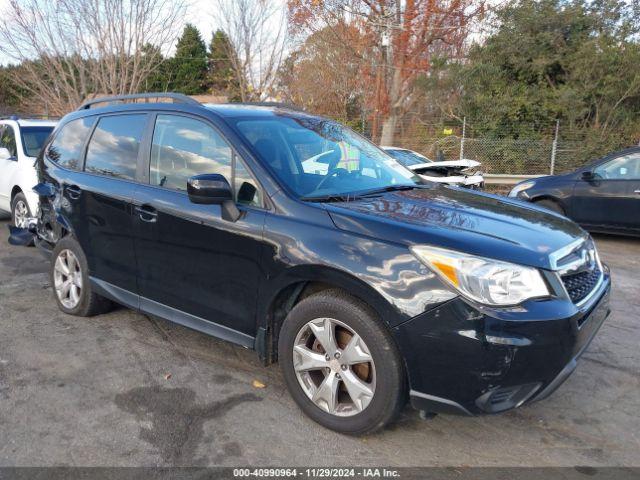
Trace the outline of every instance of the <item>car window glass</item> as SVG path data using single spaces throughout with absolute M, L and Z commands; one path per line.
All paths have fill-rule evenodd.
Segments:
M 47 150 L 46 155 L 49 159 L 55 162 L 65 168 L 76 170 L 80 170 L 82 167 L 81 163 L 82 159 L 82 150 L 88 135 L 95 121 L 95 117 L 88 117 L 68 122 L 59 130 Z
M 85 171 L 118 178 L 131 180 L 135 179 L 137 156 L 145 125 L 146 114 L 137 114 L 133 115 L 114 115 L 100 118 L 89 144 L 86 158 Z
M 4 147 L 9 151 L 12 156 L 16 156 L 17 154 L 15 135 L 13 128 L 9 125 L 5 125 L 1 132 L 0 137 L 0 147 Z
M 158 115 L 154 130 L 150 163 L 149 184 L 177 190 L 187 190 L 187 181 L 190 177 L 201 174 L 221 174 L 231 181 L 231 168 L 232 152 L 230 147 L 224 139 L 212 127 L 201 121 L 190 118 L 173 115 Z
M 53 127 L 22 127 L 21 132 L 23 147 L 25 154 L 30 157 L 37 157 L 42 147 L 53 129 Z
M 242 161 L 235 155 L 235 183 L 234 188 L 236 195 L 236 199 L 237 203 L 259 207 L 263 206 L 262 197 L 262 193 L 259 186 L 251 176 L 248 170 Z
M 621 156 L 613 159 L 601 165 L 597 166 L 594 170 L 594 174 L 599 177 L 605 179 L 613 179 L 636 180 L 640 180 L 640 153 L 633 153 L 627 155 Z

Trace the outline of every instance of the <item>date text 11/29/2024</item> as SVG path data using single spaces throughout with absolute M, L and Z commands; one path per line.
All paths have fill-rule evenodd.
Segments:
M 288 477 L 292 478 L 296 477 L 313 478 L 400 478 L 400 473 L 397 469 L 373 467 L 359 468 L 341 468 L 316 467 L 312 468 L 237 468 L 233 470 L 233 478 L 255 477 L 262 478 L 284 478 Z

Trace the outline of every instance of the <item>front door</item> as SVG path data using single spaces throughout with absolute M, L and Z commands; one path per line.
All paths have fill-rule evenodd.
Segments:
M 192 117 L 169 114 L 160 114 L 156 116 L 151 145 L 147 185 L 139 186 L 134 196 L 136 248 L 139 287 L 141 302 L 150 301 L 162 308 L 168 307 L 254 337 L 257 293 L 261 274 L 260 265 L 263 238 L 262 233 L 265 216 L 260 188 L 222 136 L 207 122 Z M 224 175 L 235 188 L 238 207 L 242 212 L 241 218 L 234 222 L 222 219 L 220 205 L 201 205 L 191 203 L 186 193 L 187 178 L 204 173 L 216 173 Z
M 639 229 L 638 218 L 640 218 L 640 153 L 629 153 L 621 155 L 597 165 L 593 170 L 593 178 L 589 180 L 578 179 L 575 184 L 571 207 L 571 218 L 583 225 L 594 227 L 600 227 L 618 229 Z
M 15 133 L 13 127 L 9 125 L 0 125 L 0 147 L 6 148 L 10 156 L 9 158 L 0 158 L 0 209 L 10 213 L 11 207 L 11 193 L 13 186 L 13 181 L 16 175 L 18 164 Z

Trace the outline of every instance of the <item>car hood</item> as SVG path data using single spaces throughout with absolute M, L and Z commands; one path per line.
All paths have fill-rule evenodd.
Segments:
M 462 160 L 445 161 L 435 162 L 431 162 L 420 164 L 412 165 L 407 168 L 414 170 L 419 169 L 430 168 L 428 167 L 435 168 L 449 167 L 454 168 L 468 168 L 480 166 L 481 164 L 480 162 L 473 160 L 464 159 Z
M 588 234 L 580 227 L 565 217 L 517 200 L 455 187 L 435 185 L 430 187 L 385 193 L 378 196 L 363 198 L 347 202 L 326 204 L 327 209 L 337 228 L 386 241 L 408 245 L 425 244 L 448 248 L 486 257 L 543 268 L 551 269 L 549 254 Z

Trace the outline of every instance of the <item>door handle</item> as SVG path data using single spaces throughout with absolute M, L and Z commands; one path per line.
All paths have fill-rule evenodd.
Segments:
M 65 186 L 65 190 L 69 198 L 73 200 L 77 200 L 81 195 L 82 191 L 78 186 L 75 185 Z
M 149 205 L 145 205 L 141 206 L 135 206 L 134 209 L 136 213 L 138 213 L 140 219 L 145 222 L 150 223 L 155 223 L 157 220 L 157 210 Z

